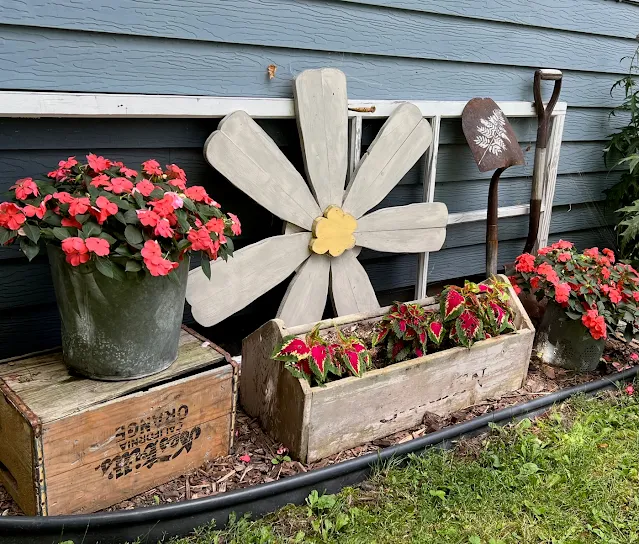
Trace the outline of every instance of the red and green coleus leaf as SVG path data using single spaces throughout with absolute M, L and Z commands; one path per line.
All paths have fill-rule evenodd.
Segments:
M 441 313 L 445 322 L 456 319 L 463 311 L 466 300 L 462 294 L 453 289 L 448 289 L 442 294 L 441 303 Z
M 483 335 L 483 329 L 481 321 L 476 314 L 469 310 L 464 310 L 457 319 L 455 323 L 456 332 L 460 343 L 465 346 L 470 348 L 475 340 L 479 338 Z
M 286 361 L 299 361 L 308 357 L 311 351 L 311 349 L 304 340 L 293 336 L 288 336 L 283 339 L 282 343 L 276 346 L 271 358 L 275 360 Z
M 349 371 L 353 375 L 358 377 L 363 373 L 364 369 L 361 359 L 357 351 L 353 349 L 347 349 L 343 351 L 342 361 L 344 365 Z
M 438 346 L 441 344 L 445 336 L 445 329 L 444 325 L 441 321 L 437 320 L 432 320 L 428 325 L 427 330 L 428 336 L 432 342 Z
M 372 337 L 372 346 L 374 347 L 382 342 L 387 337 L 391 327 L 384 325 L 379 325 L 375 330 Z
M 323 382 L 326 378 L 329 361 L 329 350 L 327 346 L 319 344 L 314 346 L 310 349 L 310 354 L 308 357 L 308 362 L 311 369 L 320 382 Z
M 310 366 L 307 359 L 303 359 L 302 361 L 296 362 L 289 361 L 285 363 L 285 368 L 294 376 L 298 378 L 305 379 L 311 384 L 312 372 Z

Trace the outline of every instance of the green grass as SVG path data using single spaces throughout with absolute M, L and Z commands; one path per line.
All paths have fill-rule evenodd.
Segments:
M 191 538 L 176 540 L 174 544 L 280 544 L 310 542 L 390 544 L 395 543 L 448 543 L 481 544 L 540 543 L 564 544 L 581 543 L 627 544 L 639 541 L 639 443 L 639 400 L 623 393 L 598 399 L 578 398 L 552 411 L 549 416 L 533 424 L 528 419 L 507 428 L 494 428 L 490 436 L 465 443 L 464 449 L 453 452 L 430 451 L 425 456 L 412 456 L 407 466 L 386 466 L 360 488 L 348 488 L 339 494 L 321 497 L 314 492 L 303 507 L 290 506 L 261 520 L 254 521 L 244 518 L 234 521 L 225 532 L 203 527 Z

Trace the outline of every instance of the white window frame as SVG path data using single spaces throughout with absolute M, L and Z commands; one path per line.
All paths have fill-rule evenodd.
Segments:
M 288 119 L 296 117 L 293 99 L 273 98 L 235 98 L 200 96 L 127 94 L 44 92 L 0 91 L 0 117 L 53 118 L 219 118 L 237 110 L 244 110 L 253 118 Z M 431 203 L 434 199 L 441 119 L 460 118 L 466 101 L 410 101 L 421 109 L 422 114 L 431 124 L 433 131 L 433 141 L 425 157 L 423 184 L 423 201 Z M 538 248 L 547 244 L 557 175 L 557 171 L 567 104 L 561 101 L 554 107 L 548 143 L 547 162 L 542 204 L 542 214 L 537 242 Z M 349 154 L 349 171 L 353 171 L 361 157 L 362 119 L 385 118 L 403 101 L 385 100 L 349 100 L 350 137 Z M 533 103 L 521 101 L 496 102 L 508 118 L 532 118 L 536 116 Z M 420 254 L 415 299 L 426 297 L 429 262 L 429 253 Z M 487 210 L 449 214 L 448 225 L 486 220 Z M 529 215 L 529 205 L 499 207 L 499 217 L 511 217 Z

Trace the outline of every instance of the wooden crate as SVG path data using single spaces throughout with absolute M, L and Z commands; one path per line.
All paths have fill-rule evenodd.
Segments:
M 63 363 L 60 351 L 18 358 L 0 363 L 0 480 L 26 514 L 52 515 L 91 512 L 104 508 L 161 484 L 196 468 L 208 459 L 228 454 L 232 441 L 238 373 L 237 364 L 227 361 L 222 353 L 192 331 L 182 329 L 178 360 L 168 369 L 156 375 L 136 380 L 119 382 L 101 382 L 70 375 Z
M 521 387 L 526 376 L 534 337 L 534 328 L 518 298 L 511 288 L 510 305 L 514 312 L 517 331 L 475 343 L 470 350 L 463 347 L 453 348 L 368 372 L 361 378 L 351 377 L 328 383 L 325 387 L 310 387 L 306 380 L 293 377 L 285 368 L 283 363 L 269 359 L 275 347 L 287 335 L 303 336 L 313 328 L 313 324 L 287 328 L 282 320 L 271 320 L 243 341 L 240 403 L 250 416 L 258 418 L 261 425 L 274 439 L 288 447 L 294 456 L 303 461 L 310 462 L 417 425 L 421 422 L 426 411 L 443 415 L 462 409 L 486 398 L 498 396 Z M 345 327 L 357 322 L 378 320 L 388 309 L 384 308 L 374 313 L 346 316 L 322 323 L 320 328 Z M 433 299 L 425 299 L 422 304 L 433 303 Z

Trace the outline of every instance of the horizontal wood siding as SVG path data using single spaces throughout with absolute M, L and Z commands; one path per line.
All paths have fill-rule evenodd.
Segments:
M 606 168 L 601 155 L 606 137 L 626 118 L 609 116 L 610 108 L 620 102 L 620 94 L 608 92 L 627 67 L 619 60 L 635 50 L 639 19 L 639 6 L 607 0 L 431 0 L 230 0 L 223 2 L 201 2 L 197 0 L 94 0 L 89 9 L 79 10 L 76 0 L 0 2 L 0 89 L 262 97 L 291 97 L 293 77 L 305 68 L 338 67 L 347 73 L 349 97 L 363 99 L 467 100 L 475 96 L 490 96 L 497 100 L 532 100 L 532 72 L 539 66 L 564 70 L 562 97 L 569 105 L 564 132 L 550 239 L 571 239 L 581 246 L 615 244 L 610 214 L 603 209 L 604 190 L 615 183 L 619 174 Z M 96 152 L 134 164 L 153 156 L 163 164 L 174 162 L 186 169 L 191 183 L 204 184 L 225 209 L 237 213 L 245 225 L 238 247 L 281 232 L 281 222 L 242 194 L 206 164 L 202 156 L 203 141 L 216 128 L 218 119 L 140 119 L 0 119 L 0 194 L 19 178 L 49 171 L 62 157 Z M 0 357 L 43 349 L 59 342 L 59 326 L 46 258 L 28 264 L 13 247 L 0 249 Z M 435 197 L 453 213 L 485 209 L 490 173 L 479 174 L 465 143 L 459 120 L 443 120 Z M 434 282 L 483 272 L 485 221 L 450 226 L 444 248 L 429 259 L 429 279 Z M 360 257 L 377 291 L 407 290 L 417 281 L 417 257 L 363 251 Z M 528 203 L 533 164 L 536 120 L 516 119 L 511 121 L 525 153 L 526 165 L 507 170 L 500 185 L 500 205 L 505 206 Z M 239 339 L 273 315 L 285 285 L 255 302 L 237 318 L 208 331 L 214 340 Z M 526 216 L 500 220 L 500 263 L 510 261 L 522 250 L 527 229 Z M 295 122 L 261 120 L 261 124 L 299 169 L 303 166 Z M 415 166 L 378 207 L 407 204 L 421 199 L 422 164 Z M 382 122 L 368 119 L 363 126 L 363 150 L 371 143 Z M 270 81 L 266 68 L 270 63 L 278 66 L 276 77 Z

